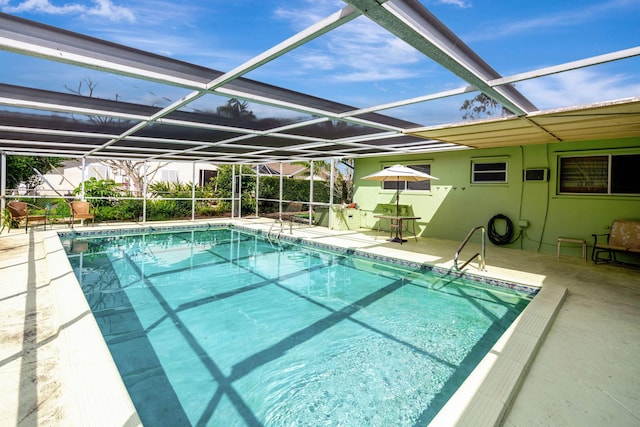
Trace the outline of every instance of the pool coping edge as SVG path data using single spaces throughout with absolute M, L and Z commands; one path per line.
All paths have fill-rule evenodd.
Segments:
M 95 425 L 98 421 L 104 425 L 116 425 L 130 427 L 143 425 L 140 419 L 95 319 L 78 282 L 56 231 L 47 231 L 44 236 L 43 242 L 58 331 L 56 339 L 58 343 L 60 368 L 63 382 L 63 399 L 65 416 L 69 421 L 69 425 Z
M 527 374 L 544 339 L 567 296 L 567 288 L 560 287 L 556 288 L 542 288 L 533 300 L 510 326 L 430 423 L 429 427 L 459 426 L 500 426 L 517 395 L 519 389 Z

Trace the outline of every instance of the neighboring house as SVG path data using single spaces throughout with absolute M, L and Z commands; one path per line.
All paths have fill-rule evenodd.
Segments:
M 44 196 L 63 195 L 70 195 L 74 189 L 80 186 L 83 177 L 82 170 L 82 162 L 78 160 L 69 160 L 61 167 L 44 174 L 44 183 L 38 188 L 38 195 Z M 194 170 L 193 163 L 179 162 L 166 163 L 156 162 L 148 162 L 147 167 L 148 176 L 150 184 L 161 181 L 186 183 L 194 181 Z M 87 161 L 85 165 L 84 180 L 94 178 L 98 180 L 111 179 L 120 185 L 122 189 L 140 194 L 142 190 L 137 182 L 129 176 L 124 169 L 110 165 L 100 161 Z M 212 178 L 216 176 L 218 166 L 208 163 L 195 163 L 195 182 L 203 187 Z
M 288 163 L 282 163 L 282 175 L 289 178 L 310 180 L 310 168 L 303 165 Z M 280 163 L 269 163 L 265 165 L 261 165 L 260 174 L 267 175 L 273 175 L 277 176 L 280 175 Z M 330 179 L 330 175 L 324 171 L 318 172 L 317 169 L 314 173 L 314 181 L 327 181 Z
M 82 178 L 82 161 L 74 159 L 65 162 L 63 166 L 43 175 L 45 182 L 38 188 L 37 192 L 39 196 L 71 195 L 74 189 L 80 186 Z M 186 162 L 148 162 L 147 167 L 150 184 L 157 182 L 174 182 L 187 183 L 193 181 L 193 164 Z M 104 162 L 86 160 L 84 178 L 88 180 L 95 177 L 97 180 L 112 179 L 123 189 L 139 195 L 143 189 L 121 168 L 115 167 Z M 202 187 L 217 175 L 217 165 L 206 163 L 195 163 L 195 182 Z M 282 163 L 282 173 L 284 177 L 309 180 L 309 168 L 304 166 L 290 163 Z M 261 175 L 280 176 L 280 163 L 271 163 L 258 166 Z M 314 180 L 328 181 L 330 177 L 326 172 L 314 173 Z

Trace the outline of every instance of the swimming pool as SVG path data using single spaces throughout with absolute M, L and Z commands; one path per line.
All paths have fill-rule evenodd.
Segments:
M 231 228 L 63 238 L 63 245 L 125 383 L 143 422 L 149 425 L 392 425 L 427 424 L 530 300 L 529 293 L 464 281 L 413 266 L 397 266 L 378 260 L 299 245 L 291 242 L 273 241 Z

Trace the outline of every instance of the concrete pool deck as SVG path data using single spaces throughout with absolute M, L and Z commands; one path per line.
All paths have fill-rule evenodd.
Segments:
M 637 361 L 640 353 L 640 271 L 611 265 L 595 265 L 578 257 L 533 253 L 488 245 L 486 273 L 477 272 L 474 261 L 467 269 L 470 273 L 541 287 L 559 307 L 554 323 L 541 335 L 542 345 L 532 350 L 536 358 L 524 368 L 524 381 L 511 384 L 517 393 L 506 404 L 478 398 L 470 406 L 469 395 L 454 403 L 453 413 L 461 413 L 476 405 L 475 417 L 458 419 L 460 425 L 496 425 L 496 420 L 506 426 L 568 425 L 597 426 L 606 425 L 633 426 L 640 425 L 640 365 Z M 85 352 L 91 348 L 104 357 L 105 344 L 101 339 L 77 294 L 64 288 L 70 272 L 62 270 L 66 256 L 58 250 L 56 233 L 37 228 L 25 233 L 23 229 L 0 235 L 0 384 L 4 397 L 0 406 L 0 425 L 136 425 L 140 423 L 111 361 L 91 359 Z M 387 242 L 385 233 L 378 234 L 368 230 L 342 231 L 316 227 L 294 227 L 294 236 L 447 268 L 451 267 L 458 242 L 427 238 L 411 239 L 403 245 Z M 94 400 L 81 385 L 94 381 L 100 381 L 103 397 Z M 268 230 L 273 221 L 257 219 L 233 222 L 252 228 Z M 493 387 L 497 390 L 514 379 L 502 376 Z M 461 254 L 463 259 L 476 252 L 473 243 Z M 453 419 L 440 417 L 433 424 L 450 425 Z M 504 339 L 515 349 L 518 333 Z M 568 291 L 562 305 L 557 304 L 564 289 Z M 479 371 L 491 371 L 490 359 L 486 363 Z M 197 221 L 189 224 L 212 223 L 217 221 Z M 123 227 L 140 226 L 125 223 Z

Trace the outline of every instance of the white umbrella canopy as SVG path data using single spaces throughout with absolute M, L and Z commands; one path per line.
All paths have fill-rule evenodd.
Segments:
M 396 217 L 399 217 L 399 204 L 400 182 L 405 181 L 416 182 L 436 179 L 439 179 L 428 174 L 403 165 L 398 164 L 384 169 L 373 174 L 368 175 L 362 178 L 363 179 L 380 181 L 384 182 L 391 181 L 396 181 Z M 396 237 L 392 241 L 400 241 L 398 234 L 398 230 L 396 227 Z
M 406 166 L 398 164 L 384 169 L 373 174 L 361 178 L 364 179 L 382 181 L 410 181 L 415 182 L 435 179 L 439 179 L 428 174 Z

